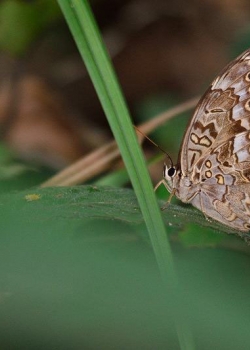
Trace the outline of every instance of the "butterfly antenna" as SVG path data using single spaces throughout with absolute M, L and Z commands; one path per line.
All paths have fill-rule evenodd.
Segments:
M 166 155 L 170 162 L 171 166 L 172 167 L 173 167 L 173 163 L 171 158 L 165 150 L 163 149 L 150 138 L 136 127 L 137 126 L 134 126 L 135 130 L 139 133 L 155 146 Z

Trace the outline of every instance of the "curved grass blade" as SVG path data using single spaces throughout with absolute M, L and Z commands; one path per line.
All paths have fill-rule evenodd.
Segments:
M 125 102 L 118 82 L 91 11 L 91 10 L 86 0 L 58 0 L 65 17 L 93 83 L 119 148 L 139 203 L 149 234 L 158 265 L 165 285 L 173 302 L 174 308 L 173 313 L 174 317 L 181 349 L 194 349 L 193 340 L 184 320 L 184 316 L 181 304 L 176 273 L 174 267 L 173 257 L 164 224 L 142 153 L 135 134 L 128 110 Z

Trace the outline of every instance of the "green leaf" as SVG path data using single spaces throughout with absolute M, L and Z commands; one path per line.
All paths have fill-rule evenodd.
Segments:
M 218 231 L 216 232 L 206 227 L 202 227 L 202 225 L 199 225 L 191 223 L 187 225 L 183 231 L 180 231 L 179 236 L 180 241 L 186 246 L 189 247 L 201 247 L 208 246 L 212 247 L 217 245 L 223 241 L 223 239 L 225 239 L 224 235 L 220 234 Z
M 1 213 L 0 230 L 0 349 L 116 349 L 119 343 L 119 348 L 138 349 L 178 349 L 174 327 L 170 315 L 172 301 L 171 294 L 162 288 L 161 280 L 136 198 L 132 190 L 96 187 L 92 186 L 62 188 L 37 188 L 1 195 L 0 200 Z M 177 243 L 173 243 L 173 247 L 181 285 L 185 293 L 186 302 L 184 311 L 187 316 L 186 321 L 195 335 L 197 349 L 210 350 L 211 348 L 232 350 L 239 349 L 247 350 L 250 342 L 249 323 L 250 304 L 249 299 L 250 282 L 248 276 L 248 266 L 250 262 L 249 248 L 242 242 L 243 251 L 220 249 L 193 248 L 186 249 Z M 179 226 L 184 215 L 179 206 L 170 207 L 177 216 L 180 211 Z M 191 209 L 186 212 L 186 220 L 192 220 Z M 167 209 L 164 214 L 169 221 L 171 216 Z M 173 232 L 173 240 L 178 236 Z
M 1 2 L 0 7 L 0 48 L 14 55 L 19 55 L 23 54 L 37 37 L 44 29 L 49 24 L 56 20 L 60 14 L 58 7 L 55 1 L 47 0 L 40 0 L 29 2 L 14 0 L 6 0 Z
M 133 190 L 112 187 L 90 186 L 78 186 L 76 187 L 32 188 L 21 191 L 3 194 L 0 197 L 1 215 L 3 220 L 5 215 L 16 225 L 12 218 L 21 219 L 23 223 L 32 222 L 38 227 L 40 223 L 44 223 L 57 231 L 57 224 L 62 225 L 67 230 L 71 231 L 79 226 L 79 222 L 86 220 L 92 220 L 93 224 L 95 220 L 104 220 L 115 221 L 132 225 L 144 225 L 144 220 Z M 206 220 L 201 212 L 188 205 L 184 206 L 169 204 L 166 210 L 163 211 L 164 220 L 171 230 L 175 242 L 180 238 L 180 242 L 186 245 L 193 245 L 203 247 L 211 244 L 215 245 L 222 242 L 222 239 L 227 239 L 231 237 L 224 233 L 236 233 L 229 228 L 214 222 Z M 148 241 L 145 229 L 144 231 L 144 240 Z

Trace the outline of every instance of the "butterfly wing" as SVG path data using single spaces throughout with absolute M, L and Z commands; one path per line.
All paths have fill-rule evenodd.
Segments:
M 229 125 L 241 119 L 245 119 L 246 115 L 250 113 L 250 104 L 247 112 L 245 106 L 250 97 L 250 92 L 248 91 L 250 87 L 250 50 L 247 50 L 241 55 L 228 65 L 214 81 L 199 102 L 197 106 L 196 110 L 186 131 L 182 144 L 179 160 L 181 167 L 183 173 L 187 174 L 191 173 L 195 165 L 204 153 L 209 153 L 216 143 L 224 142 L 221 137 L 227 135 L 227 129 Z M 237 132 L 237 127 L 242 124 L 240 120 L 235 126 L 233 132 Z
M 188 177 L 191 182 L 200 186 L 199 194 L 192 199 L 191 203 L 200 209 L 207 215 L 230 226 L 244 231 L 249 230 L 250 220 L 250 50 L 248 50 L 227 66 L 215 80 L 200 101 L 184 137 L 179 158 L 179 164 L 183 176 Z
M 226 142 L 213 150 L 210 155 L 204 158 L 204 162 L 200 169 L 200 185 L 201 191 L 192 204 L 199 208 L 207 215 L 229 226 L 242 231 L 248 231 L 250 227 L 250 167 L 249 144 L 249 131 L 245 131 L 240 134 L 236 135 Z

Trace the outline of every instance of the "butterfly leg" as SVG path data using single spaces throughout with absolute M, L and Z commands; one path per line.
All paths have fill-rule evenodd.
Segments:
M 173 189 L 170 194 L 170 198 L 169 196 L 167 203 L 161 208 L 162 211 L 166 209 L 167 209 L 167 208 L 170 203 L 172 198 L 175 194 L 175 191 L 177 190 Z M 159 186 L 163 184 L 168 191 L 169 191 L 169 189 L 166 183 L 165 179 L 163 179 L 157 183 L 154 189 L 155 192 L 159 187 Z
M 167 189 L 165 182 L 165 180 L 163 179 L 159 181 L 154 188 L 154 192 L 155 191 L 161 186 L 162 183 Z
M 162 211 L 168 208 L 169 205 L 172 199 L 175 194 L 175 191 L 177 190 L 173 189 L 172 192 L 171 192 L 166 204 L 161 208 Z

